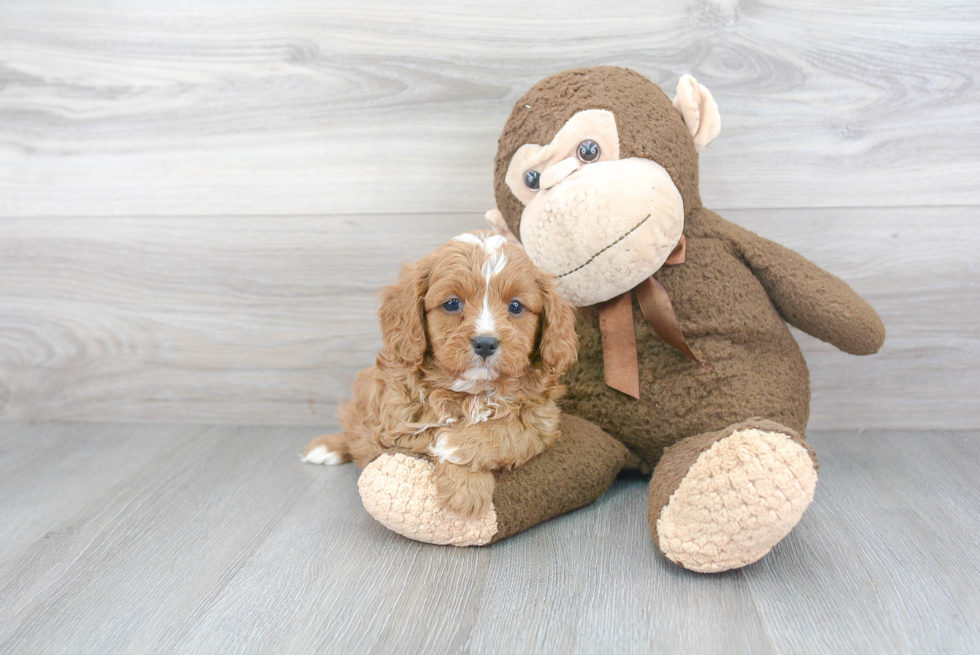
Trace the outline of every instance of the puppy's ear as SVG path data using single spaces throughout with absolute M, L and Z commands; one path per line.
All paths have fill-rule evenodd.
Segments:
M 546 370 L 557 377 L 561 377 L 578 359 L 578 338 L 575 328 L 575 314 L 572 305 L 559 295 L 554 277 L 543 273 L 537 281 L 544 297 L 541 321 L 541 336 L 539 346 L 539 352 L 542 363 Z
M 427 349 L 427 342 L 425 326 L 424 299 L 428 287 L 429 263 L 424 259 L 416 263 L 404 265 L 396 283 L 384 288 L 381 293 L 382 301 L 379 313 L 383 340 L 383 357 L 395 365 L 414 369 L 421 366 Z

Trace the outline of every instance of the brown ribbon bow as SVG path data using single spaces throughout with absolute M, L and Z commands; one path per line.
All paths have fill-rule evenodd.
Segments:
M 627 291 L 599 305 L 600 332 L 602 340 L 604 364 L 604 376 L 606 384 L 639 400 L 639 373 L 636 342 L 631 301 L 631 292 Z M 703 367 L 708 368 L 693 352 L 687 343 L 681 331 L 666 290 L 655 278 L 651 277 L 644 280 L 634 289 L 644 318 L 656 334 L 669 344 Z M 686 259 L 686 239 L 682 236 L 677 246 L 665 262 L 665 266 L 684 263 Z

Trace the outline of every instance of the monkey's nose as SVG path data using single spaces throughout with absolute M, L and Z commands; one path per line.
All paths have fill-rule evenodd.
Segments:
M 574 157 L 569 157 L 546 168 L 539 178 L 539 187 L 543 190 L 548 189 L 554 186 L 570 175 L 580 167 L 579 161 Z
M 479 336 L 472 339 L 471 343 L 474 351 L 480 357 L 485 360 L 496 352 L 499 345 L 498 339 L 490 336 Z

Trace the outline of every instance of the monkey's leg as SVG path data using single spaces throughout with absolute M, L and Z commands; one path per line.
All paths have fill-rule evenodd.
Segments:
M 468 521 L 451 516 L 438 501 L 433 463 L 404 453 L 383 454 L 365 468 L 358 482 L 362 501 L 369 514 L 398 534 L 423 542 L 462 546 L 485 545 L 517 533 L 559 515 L 590 503 L 602 495 L 623 468 L 638 465 L 637 460 L 624 446 L 594 425 L 578 417 L 562 415 L 561 437 L 551 448 L 512 471 L 496 473 L 496 484 L 490 509 L 476 520 Z
M 799 433 L 772 421 L 750 419 L 719 431 L 687 438 L 668 448 L 655 468 L 650 485 L 648 517 L 654 541 L 668 559 L 688 569 L 699 572 L 718 572 L 748 565 L 760 559 L 791 531 L 812 501 L 817 479 L 816 455 Z

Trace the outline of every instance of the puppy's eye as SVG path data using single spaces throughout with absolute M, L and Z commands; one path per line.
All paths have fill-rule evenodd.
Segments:
M 525 185 L 530 189 L 534 190 L 538 190 L 540 187 L 540 173 L 536 171 L 531 170 L 526 172 L 524 178 Z
M 448 300 L 442 304 L 444 310 L 450 313 L 454 313 L 460 311 L 461 307 L 461 302 L 458 298 L 453 298 Z
M 577 156 L 579 160 L 585 163 L 590 163 L 596 161 L 600 155 L 600 149 L 598 144 L 592 140 L 585 140 L 578 145 L 577 152 Z
M 525 308 L 521 302 L 516 300 L 514 300 L 509 303 L 508 309 L 509 313 L 513 315 L 519 315 L 523 313 Z

